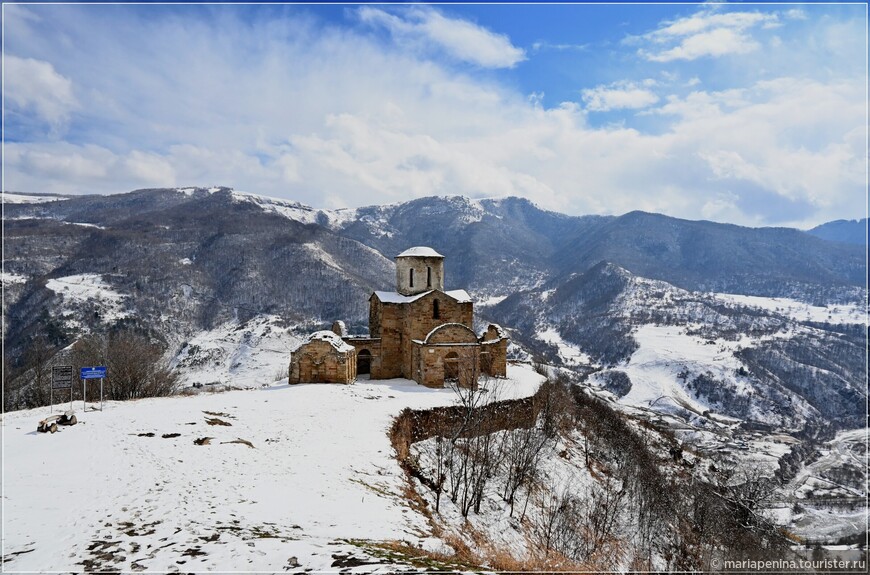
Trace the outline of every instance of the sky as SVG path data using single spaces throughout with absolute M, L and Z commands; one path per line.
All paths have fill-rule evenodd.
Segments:
M 399 202 L 430 195 L 463 195 L 473 198 L 522 196 L 544 208 L 574 215 L 617 214 L 638 210 L 752 226 L 784 225 L 807 228 L 829 220 L 867 216 L 867 4 L 748 4 L 441 5 L 357 4 L 333 5 L 111 5 L 3 4 L 4 189 L 23 193 L 104 194 L 143 188 L 224 185 L 240 191 L 294 200 L 323 209 Z

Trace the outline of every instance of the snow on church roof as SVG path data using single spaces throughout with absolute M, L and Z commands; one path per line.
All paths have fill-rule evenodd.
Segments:
M 444 256 L 438 253 L 432 248 L 424 246 L 417 246 L 408 249 L 397 255 L 396 257 L 434 257 L 443 258 Z
M 410 303 L 436 290 L 431 290 L 422 293 L 410 296 L 403 295 L 396 292 L 378 291 L 374 292 L 380 301 L 384 303 Z M 460 289 L 442 292 L 446 295 L 457 301 L 457 303 L 468 303 L 473 301 L 470 295 L 465 290 Z
M 310 334 L 303 343 L 298 346 L 292 351 L 295 352 L 305 344 L 316 340 L 320 340 L 328 342 L 339 352 L 347 352 L 354 351 L 355 348 L 343 341 L 340 337 L 330 330 L 322 330 Z
M 445 291 L 444 293 L 454 299 L 459 303 L 468 303 L 473 301 L 470 295 L 464 290 L 459 289 L 457 290 Z

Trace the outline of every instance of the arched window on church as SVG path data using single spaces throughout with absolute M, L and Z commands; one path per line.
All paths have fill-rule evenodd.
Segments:
M 427 266 L 427 287 L 430 288 L 432 287 L 431 267 Z
M 433 299 L 433 318 L 436 319 L 440 319 L 440 315 L 439 300 L 435 299 L 434 301 Z
M 410 268 L 409 273 L 409 287 L 413 288 L 414 286 L 414 270 Z

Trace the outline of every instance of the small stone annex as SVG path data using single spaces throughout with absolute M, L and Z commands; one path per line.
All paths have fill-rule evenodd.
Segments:
M 289 383 L 352 383 L 360 375 L 368 374 L 371 379 L 407 378 L 429 387 L 443 387 L 446 381 L 455 381 L 464 386 L 473 386 L 481 375 L 505 377 L 508 336 L 500 326 L 492 323 L 480 337 L 473 330 L 473 301 L 465 290 L 444 291 L 444 257 L 428 247 L 413 247 L 396 256 L 396 292 L 375 291 L 370 298 L 369 336 L 348 335 L 343 321 L 336 321 L 331 331 L 317 331 L 291 352 Z

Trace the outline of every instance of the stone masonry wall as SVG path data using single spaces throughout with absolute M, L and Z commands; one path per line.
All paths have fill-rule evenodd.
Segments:
M 405 295 L 413 295 L 435 289 L 444 291 L 443 258 L 433 257 L 404 257 L 396 259 L 396 269 L 397 277 L 396 284 L 398 293 Z M 410 277 L 409 270 L 414 269 L 414 282 L 412 287 L 410 284 Z
M 383 379 L 382 374 L 382 359 L 381 340 L 372 338 L 357 338 L 349 337 L 344 339 L 345 342 L 354 346 L 357 357 L 357 373 L 359 373 L 359 360 L 358 355 L 360 351 L 368 350 L 371 355 L 370 374 L 370 379 Z
M 434 329 L 429 337 L 426 341 L 427 344 L 468 343 L 477 343 L 478 339 L 474 332 L 463 324 L 451 323 L 440 326 Z
M 406 305 L 398 304 L 380 304 L 380 324 L 381 352 L 381 378 L 394 378 L 403 376 L 403 365 L 402 361 L 404 314 Z
M 508 340 L 504 339 L 487 342 L 481 343 L 481 357 L 480 361 L 481 369 L 481 373 L 496 377 L 506 377 L 506 370 L 507 362 L 506 360 Z
M 440 345 L 429 345 L 415 344 L 417 361 L 417 368 L 412 379 L 427 387 L 440 388 L 444 386 L 446 363 L 450 362 L 459 380 L 459 384 L 464 387 L 469 387 L 475 384 L 480 369 L 479 362 L 479 353 L 480 347 L 476 342 L 465 345 L 456 344 Z M 453 353 L 458 357 L 454 360 L 448 359 Z
M 402 359 L 402 374 L 412 379 L 412 365 L 411 340 L 423 340 L 434 328 L 447 323 L 460 323 L 472 329 L 473 313 L 473 306 L 472 302 L 460 303 L 442 293 L 433 292 L 413 302 L 403 305 L 406 309 L 403 319 L 402 331 L 406 340 L 401 342 L 400 354 Z M 438 300 L 439 318 L 434 317 L 434 300 Z
M 289 384 L 306 383 L 352 383 L 356 376 L 356 355 L 352 352 L 340 352 L 327 341 L 315 340 L 305 344 L 292 353 L 289 378 Z

